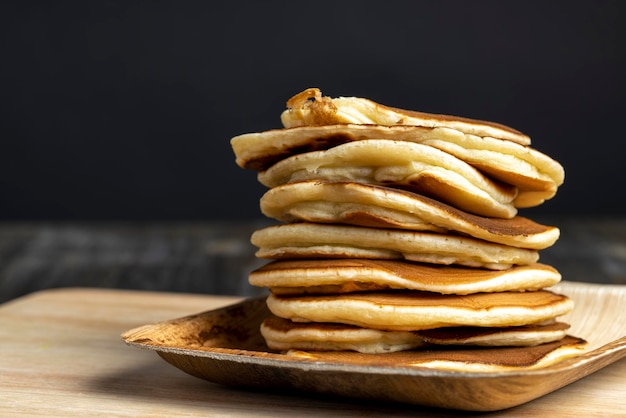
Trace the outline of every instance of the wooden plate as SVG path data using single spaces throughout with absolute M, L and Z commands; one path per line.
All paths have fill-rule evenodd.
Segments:
M 570 334 L 587 340 L 590 346 L 584 354 L 541 369 L 520 371 L 486 372 L 460 372 L 436 370 L 405 365 L 366 364 L 362 362 L 340 361 L 312 361 L 269 351 L 259 332 L 259 324 L 268 312 L 263 298 L 246 300 L 240 303 L 216 310 L 140 327 L 125 332 L 122 337 L 127 344 L 156 351 L 167 362 L 191 375 L 217 383 L 246 387 L 275 388 L 289 388 L 319 393 L 465 410 L 486 411 L 505 409 L 533 400 L 582 378 L 626 356 L 626 286 L 602 285 L 562 282 L 553 289 L 572 298 L 576 305 L 574 311 L 562 319 L 571 324 Z

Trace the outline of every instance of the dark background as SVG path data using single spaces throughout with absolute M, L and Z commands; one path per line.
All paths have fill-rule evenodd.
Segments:
M 238 134 L 280 127 L 279 116 L 290 96 L 308 87 L 320 87 L 326 96 L 364 96 L 384 104 L 429 112 L 453 114 L 504 123 L 531 135 L 534 147 L 560 161 L 566 169 L 566 182 L 554 199 L 528 213 L 565 214 L 624 214 L 623 169 L 625 74 L 625 34 L 626 2 L 620 1 L 239 1 L 227 2 L 205 1 L 17 1 L 0 5 L 1 58 L 0 83 L 0 220 L 95 220 L 242 219 L 259 217 L 258 200 L 263 191 L 254 173 L 237 167 L 228 140 Z

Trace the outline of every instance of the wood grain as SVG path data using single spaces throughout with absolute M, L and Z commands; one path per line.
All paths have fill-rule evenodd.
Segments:
M 166 363 L 152 352 L 129 347 L 121 341 L 120 334 L 131 328 L 221 307 L 237 302 L 241 298 L 147 292 L 89 289 L 60 289 L 37 293 L 0 305 L 0 410 L 3 417 L 31 416 L 68 417 L 122 416 L 135 417 L 209 416 L 232 417 L 282 417 L 305 416 L 321 417 L 342 416 L 351 417 L 374 416 L 401 417 L 428 416 L 441 417 L 455 415 L 449 411 L 413 406 L 301 394 L 286 390 L 277 391 L 240 389 L 216 385 L 188 375 Z M 611 416 L 619 416 L 626 408 L 626 360 L 620 360 L 590 376 L 542 398 L 509 410 L 493 413 L 488 416 Z

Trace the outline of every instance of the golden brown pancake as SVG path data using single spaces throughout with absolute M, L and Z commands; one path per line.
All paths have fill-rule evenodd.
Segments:
M 558 228 L 539 224 L 527 218 L 517 216 L 510 219 L 490 218 L 473 215 L 433 199 L 414 193 L 386 187 L 350 182 L 328 182 L 311 180 L 284 184 L 270 189 L 261 197 L 260 204 L 261 210 L 265 216 L 285 222 L 301 222 L 347 224 L 370 227 L 439 232 L 455 232 L 491 242 L 523 248 L 544 249 L 552 245 L 558 239 L 560 232 Z
M 309 88 L 287 100 L 287 109 L 281 114 L 281 120 L 285 128 L 308 125 L 357 124 L 398 125 L 409 125 L 427 127 L 444 127 L 457 130 L 461 132 L 474 135 L 508 140 L 525 145 L 530 144 L 530 138 L 526 135 L 505 125 L 454 116 L 432 114 L 388 107 L 363 98 L 353 97 L 346 97 L 332 98 L 324 96 L 318 88 Z
M 447 128 L 429 128 L 401 125 L 393 126 L 349 124 L 345 125 L 306 126 L 239 135 L 231 139 L 231 144 L 236 157 L 237 164 L 244 168 L 263 171 L 279 161 L 293 155 L 314 151 L 325 150 L 344 143 L 370 139 L 384 139 L 419 143 L 437 148 L 451 154 L 498 181 L 515 186 L 520 191 L 515 201 L 516 207 L 535 206 L 552 197 L 564 180 L 564 169 L 557 161 L 533 148 L 509 141 L 466 134 Z
M 425 345 L 424 339 L 414 332 L 384 331 L 339 324 L 313 323 L 297 323 L 271 315 L 263 321 L 260 331 L 270 349 L 283 351 L 292 349 L 305 350 L 350 350 L 365 353 L 385 353 L 413 349 Z
M 423 367 L 431 369 L 467 372 L 482 372 L 489 373 L 507 371 L 523 371 L 543 368 L 581 354 L 585 351 L 587 344 L 586 340 L 569 335 L 559 340 L 530 347 L 491 347 L 477 348 L 473 347 L 455 348 L 442 347 L 437 349 L 401 351 L 382 354 L 368 354 L 351 351 L 311 351 L 291 350 L 287 353 L 301 360 L 306 360 L 314 362 L 320 362 L 367 366 L 390 367 L 398 368 L 405 367 Z
M 333 225 L 310 223 L 293 223 L 267 227 L 255 231 L 251 237 L 252 244 L 258 247 L 257 257 L 271 259 L 340 258 L 401 259 L 421 262 L 447 265 L 451 264 L 500 270 L 516 265 L 528 265 L 538 261 L 538 251 L 492 243 L 468 237 L 447 234 L 361 227 L 344 225 Z
M 410 291 L 364 292 L 330 295 L 280 296 L 271 293 L 267 299 L 267 306 L 274 315 L 297 322 L 309 322 L 338 323 L 376 329 L 396 331 L 413 331 L 436 328 L 466 326 L 491 327 L 504 327 L 533 325 L 552 320 L 571 311 L 574 303 L 566 296 L 543 290 L 530 292 L 510 292 L 480 293 L 465 295 L 444 295 L 428 292 Z
M 467 212 L 489 217 L 511 218 L 518 212 L 512 203 L 519 191 L 514 187 L 495 182 L 468 164 L 447 153 L 426 145 L 400 141 L 372 139 L 347 143 L 326 150 L 299 154 L 280 161 L 258 175 L 258 180 L 264 185 L 270 188 L 294 181 L 310 180 L 345 181 L 385 186 L 409 190 L 435 198 Z
M 344 125 L 308 126 L 280 129 L 274 129 L 262 132 L 256 132 L 243 134 L 233 137 L 230 142 L 238 165 L 243 168 L 259 171 L 263 171 L 279 161 L 290 156 L 313 151 L 326 150 L 335 146 L 350 142 L 369 139 L 385 139 L 420 143 L 429 138 L 438 139 L 445 138 L 447 131 L 439 132 L 440 128 L 428 128 L 413 126 L 391 126 L 346 124 Z M 456 131 L 451 132 L 456 136 Z
M 421 348 L 428 349 L 434 345 L 505 346 L 531 346 L 559 340 L 565 337 L 569 324 L 557 322 L 545 325 L 495 328 L 468 327 L 446 328 L 418 331 L 386 331 L 332 323 L 298 323 L 271 315 L 262 322 L 261 333 L 271 350 L 319 350 L 323 351 L 336 350 L 349 350 L 365 353 L 387 353 Z
M 518 291 L 527 291 L 538 290 L 556 285 L 562 277 L 557 270 L 550 266 L 538 263 L 525 266 L 515 266 L 505 270 L 493 270 L 436 265 L 393 260 L 355 259 L 321 259 L 315 260 L 306 259 L 302 260 L 283 260 L 271 262 L 249 273 L 249 283 L 255 286 L 271 288 L 273 293 L 283 295 L 320 294 L 335 294 L 364 291 L 398 289 L 415 290 L 447 294 L 467 294 L 485 292 Z
M 480 138 L 475 136 L 457 137 L 451 135 L 444 139 L 425 140 L 423 143 L 449 153 L 471 165 L 491 177 L 507 184 L 515 185 L 519 191 L 514 203 L 515 207 L 520 208 L 538 206 L 555 195 L 559 186 L 563 184 L 565 175 L 564 169 L 557 161 L 538 151 L 509 141 L 502 141 L 491 138 Z

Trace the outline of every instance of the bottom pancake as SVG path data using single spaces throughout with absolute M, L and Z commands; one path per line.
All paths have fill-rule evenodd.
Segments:
M 430 349 L 403 351 L 381 354 L 370 354 L 351 351 L 314 351 L 290 350 L 286 353 L 299 359 L 315 362 L 324 362 L 383 367 L 420 367 L 432 369 L 466 372 L 482 372 L 489 373 L 514 370 L 521 371 L 537 369 L 549 366 L 584 353 L 588 343 L 583 339 L 568 335 L 557 341 L 529 347 L 446 347 L 440 346 Z
M 489 328 L 469 327 L 446 328 L 411 332 L 407 331 L 385 331 L 340 324 L 322 323 L 297 323 L 271 315 L 262 322 L 260 330 L 269 348 L 282 351 L 292 349 L 301 350 L 334 351 L 348 350 L 364 353 L 387 353 L 422 348 L 430 348 L 434 345 L 449 345 L 486 346 L 533 346 L 562 339 L 566 334 L 569 324 L 557 322 L 544 325 L 530 326 Z

